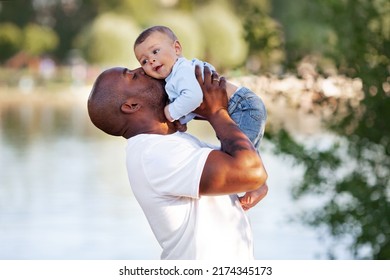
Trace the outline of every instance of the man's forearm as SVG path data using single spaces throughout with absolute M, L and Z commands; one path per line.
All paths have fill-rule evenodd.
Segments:
M 217 109 L 213 114 L 209 115 L 209 121 L 221 142 L 222 151 L 217 151 L 210 153 L 203 172 L 200 187 L 200 194 L 215 195 L 236 193 L 252 191 L 256 189 L 266 181 L 267 175 L 259 155 L 246 135 L 240 130 L 236 124 L 230 117 L 225 109 Z
M 215 131 L 217 136 L 221 143 L 221 150 L 230 155 L 234 156 L 239 152 L 245 150 L 249 152 L 253 152 L 254 157 L 258 155 L 252 143 L 247 137 L 239 128 L 236 124 L 230 117 L 226 109 L 225 108 L 221 108 L 209 118 L 209 121 Z

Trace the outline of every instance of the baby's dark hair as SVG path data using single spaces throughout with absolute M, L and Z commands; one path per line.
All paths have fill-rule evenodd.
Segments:
M 153 26 L 151 27 L 146 29 L 140 33 L 140 34 L 135 41 L 133 48 L 134 46 L 134 48 L 143 42 L 152 34 L 156 32 L 159 32 L 165 34 L 173 41 L 175 41 L 179 39 L 177 37 L 171 29 L 165 26 Z

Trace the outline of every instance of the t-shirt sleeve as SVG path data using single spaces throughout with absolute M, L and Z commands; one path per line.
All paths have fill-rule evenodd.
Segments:
M 199 185 L 204 166 L 208 156 L 212 149 L 208 148 L 202 148 L 196 147 L 182 141 L 178 141 L 174 139 L 161 142 L 157 145 L 152 146 L 144 155 L 143 162 L 145 173 L 149 181 L 149 185 L 158 193 L 162 195 L 191 197 L 194 198 L 199 198 Z

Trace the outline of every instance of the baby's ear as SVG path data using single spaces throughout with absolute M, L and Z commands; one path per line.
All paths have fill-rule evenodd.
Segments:
M 140 106 L 138 103 L 133 103 L 129 101 L 127 101 L 121 105 L 121 111 L 126 114 L 130 114 L 135 112 L 139 110 Z
M 177 55 L 181 56 L 182 54 L 182 47 L 179 41 L 177 40 L 174 42 L 174 46 L 176 54 Z

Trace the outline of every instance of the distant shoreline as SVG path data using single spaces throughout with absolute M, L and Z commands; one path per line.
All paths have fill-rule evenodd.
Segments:
M 320 76 L 301 78 L 292 75 L 282 78 L 263 76 L 245 76 L 228 79 L 239 86 L 245 86 L 251 89 L 261 97 L 266 105 L 268 116 L 268 123 L 275 129 L 284 128 L 291 132 L 299 132 L 305 134 L 313 134 L 323 130 L 322 121 L 343 116 L 348 107 L 357 108 L 364 97 L 361 80 L 337 76 L 325 78 Z M 23 106 L 33 107 L 39 110 L 39 108 L 66 109 L 71 107 L 86 108 L 86 104 L 92 84 L 85 85 L 36 87 L 26 88 L 0 86 L 0 111 L 6 109 L 17 109 Z

